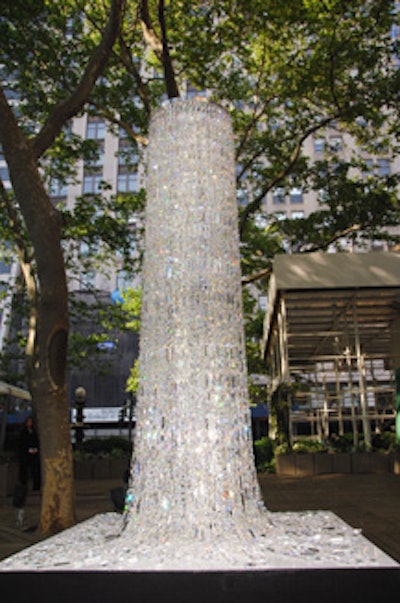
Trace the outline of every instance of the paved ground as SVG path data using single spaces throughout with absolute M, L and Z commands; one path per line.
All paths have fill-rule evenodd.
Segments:
M 271 511 L 324 510 L 331 510 L 352 526 L 362 529 L 363 534 L 389 555 L 400 562 L 400 475 L 386 474 L 366 474 L 344 475 L 333 474 L 304 478 L 281 477 L 276 475 L 267 475 L 260 477 L 263 493 L 268 507 Z M 8 497 L 0 506 L 0 560 L 40 540 L 41 536 L 37 529 L 40 506 L 40 495 L 29 492 L 25 514 L 26 520 L 24 529 L 15 528 L 15 512 Z M 76 485 L 76 509 L 78 522 L 100 513 L 114 510 L 110 495 L 110 489 L 121 485 L 120 480 L 77 480 Z

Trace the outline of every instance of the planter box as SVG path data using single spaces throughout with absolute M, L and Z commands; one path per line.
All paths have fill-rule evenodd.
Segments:
M 109 479 L 110 475 L 110 463 L 109 459 L 101 459 L 93 461 L 93 479 Z
M 78 480 L 89 479 L 119 479 L 122 481 L 125 473 L 129 466 L 129 458 L 123 458 L 105 459 L 99 458 L 101 459 L 79 460 L 74 462 L 74 478 Z
M 114 479 L 119 479 L 123 480 L 126 472 L 129 468 L 130 464 L 130 458 L 123 458 L 119 459 L 110 459 L 110 478 Z
M 314 457 L 315 469 L 315 474 L 324 474 L 333 472 L 333 459 L 334 455 L 327 453 L 315 453 Z
M 296 459 L 297 455 L 293 453 L 286 453 L 276 456 L 276 470 L 279 475 L 296 476 L 297 470 L 297 463 Z
M 93 479 L 93 460 L 81 460 L 79 461 L 74 461 L 74 478 L 78 480 L 83 479 Z
M 332 453 L 333 471 L 335 473 L 350 474 L 352 471 L 351 453 Z
M 278 455 L 276 459 L 276 464 L 277 474 L 295 477 L 300 477 L 309 476 L 327 473 L 341 473 L 345 474 L 354 473 L 386 473 L 392 471 L 400 475 L 400 454 L 394 456 L 376 452 L 366 452 L 364 453 L 289 453 Z
M 295 477 L 301 477 L 314 475 L 315 470 L 314 463 L 315 454 L 297 453 L 283 453 L 285 454 L 278 455 L 276 461 L 277 472 L 279 475 L 283 475 Z
M 352 453 L 351 458 L 352 456 L 352 473 L 371 473 L 371 453 L 366 452 L 364 453 Z
M 375 453 L 371 453 L 370 458 L 370 471 L 373 473 L 387 473 L 391 471 L 391 467 L 390 458 L 388 454 L 376 452 Z
M 298 477 L 302 477 L 311 476 L 315 474 L 315 453 L 299 453 L 295 455 L 297 458 L 297 463 L 296 474 Z

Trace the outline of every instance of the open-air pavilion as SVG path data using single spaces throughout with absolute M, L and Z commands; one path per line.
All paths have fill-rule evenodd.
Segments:
M 323 253 L 280 255 L 275 257 L 268 295 L 268 305 L 265 320 L 263 350 L 269 373 L 269 393 L 270 397 L 283 384 L 287 384 L 292 397 L 290 407 L 290 436 L 295 438 L 299 431 L 299 424 L 308 426 L 308 433 L 325 439 L 335 433 L 342 436 L 349 423 L 356 438 L 361 430 L 367 443 L 371 436 L 371 428 L 378 431 L 393 423 L 395 417 L 396 371 L 400 366 L 400 254 L 388 252 L 348 253 Z

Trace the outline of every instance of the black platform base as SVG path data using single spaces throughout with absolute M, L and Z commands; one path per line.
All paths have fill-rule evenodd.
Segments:
M 396 568 L 362 569 L 292 569 L 260 571 L 170 572 L 83 572 L 76 571 L 56 572 L 12 572 L 0 573 L 0 591 L 1 603 L 36 603 L 40 602 L 65 603 L 114 603 L 118 602 L 159 603 L 167 602 L 182 603 L 192 603 L 197 600 L 206 603 L 248 603 L 252 602 L 289 603 L 341 603 L 358 601 L 373 602 L 391 600 L 397 596 L 400 588 L 400 569 Z

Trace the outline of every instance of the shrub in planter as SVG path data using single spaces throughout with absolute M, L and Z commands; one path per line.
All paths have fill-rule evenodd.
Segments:
M 104 438 L 92 438 L 83 441 L 79 450 L 75 450 L 74 455 L 76 459 L 105 458 L 120 458 L 129 457 L 132 452 L 132 444 L 125 438 L 118 436 L 111 436 Z
M 257 471 L 263 471 L 272 472 L 275 470 L 274 455 L 274 443 L 272 439 L 266 436 L 254 441 L 253 445 L 255 461 Z
M 381 451 L 388 452 L 394 451 L 397 445 L 396 438 L 396 432 L 386 431 L 381 433 L 377 434 L 376 433 L 372 434 L 371 439 L 372 449 Z
M 302 439 L 295 441 L 292 447 L 292 451 L 296 453 L 305 453 L 326 452 L 328 448 L 322 443 L 317 440 L 309 439 Z
M 337 436 L 335 433 L 330 440 L 329 445 L 330 449 L 334 452 L 343 453 L 349 453 L 353 451 L 353 433 L 346 433 L 341 436 Z

